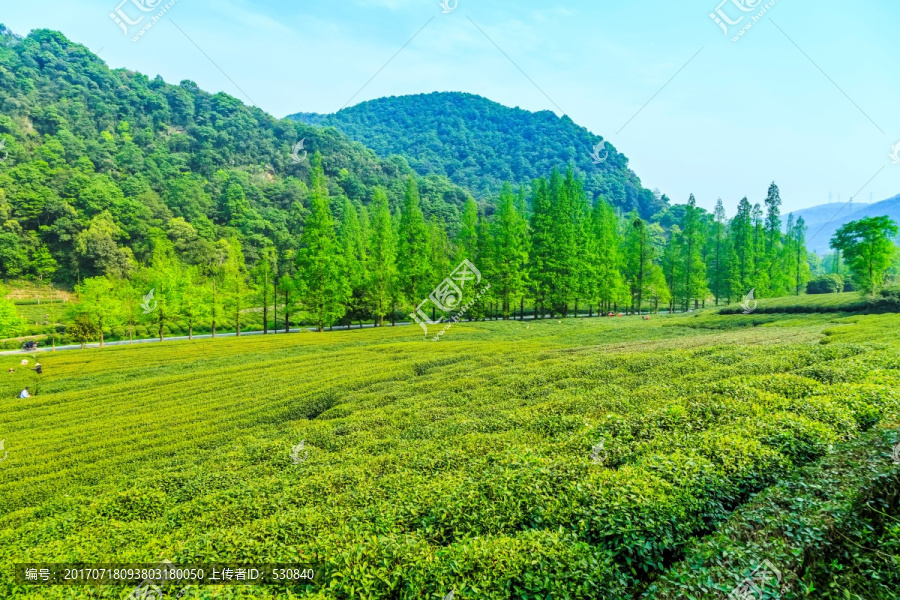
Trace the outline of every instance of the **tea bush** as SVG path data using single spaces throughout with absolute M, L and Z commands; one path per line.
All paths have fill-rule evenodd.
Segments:
M 700 543 L 731 549 L 722 533 L 761 498 L 837 455 L 900 417 L 900 315 L 790 317 L 769 315 L 757 327 L 751 317 L 708 314 L 659 317 L 649 322 L 635 318 L 457 323 L 438 343 L 425 340 L 418 326 L 173 342 L 40 354 L 44 376 L 17 365 L 22 355 L 0 358 L 2 401 L 0 428 L 10 458 L 0 464 L 0 564 L 47 561 L 200 563 L 214 561 L 308 563 L 319 573 L 314 585 L 277 588 L 194 587 L 190 598 L 443 598 L 453 589 L 456 598 L 627 598 L 665 587 L 672 578 L 705 586 L 703 571 L 678 571 Z M 121 588 L 38 588 L 14 584 L 9 571 L 0 571 L 0 598 L 123 598 Z M 872 489 L 863 474 L 846 482 L 846 497 Z M 861 521 L 849 514 L 834 522 L 853 536 Z M 290 449 L 304 440 L 304 458 L 294 465 Z M 781 502 L 775 508 L 803 515 L 802 506 Z M 25 384 L 38 391 L 31 399 L 15 399 Z M 872 566 L 860 558 L 859 574 Z

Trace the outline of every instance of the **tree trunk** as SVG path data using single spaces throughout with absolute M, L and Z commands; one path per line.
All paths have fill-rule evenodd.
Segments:
M 277 335 L 277 325 L 278 321 L 277 312 L 277 298 L 278 300 L 277 291 L 277 272 L 276 275 L 273 279 L 273 333 Z
M 239 337 L 241 332 L 240 327 L 240 290 L 239 287 L 237 291 L 238 293 L 238 297 L 236 300 L 236 314 L 235 312 L 236 317 L 235 321 L 236 327 L 236 336 Z
M 212 312 L 211 329 L 211 337 L 214 338 L 216 337 L 216 315 L 217 289 L 214 277 L 212 282 L 213 294 Z

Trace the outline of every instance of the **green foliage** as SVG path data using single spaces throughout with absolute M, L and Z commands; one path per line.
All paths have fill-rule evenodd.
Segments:
M 318 572 L 316 585 L 278 592 L 317 600 L 443 597 L 453 589 L 458 598 L 629 598 L 657 582 L 663 590 L 729 590 L 764 556 L 779 565 L 789 582 L 814 581 L 800 566 L 824 567 L 818 587 L 837 569 L 821 557 L 845 536 L 867 548 L 878 538 L 890 549 L 893 535 L 857 509 L 868 499 L 896 497 L 896 468 L 888 455 L 898 436 L 883 431 L 900 420 L 900 315 L 814 316 L 801 320 L 772 316 L 764 327 L 710 314 L 720 329 L 692 329 L 695 316 L 679 315 L 645 321 L 635 318 L 457 324 L 441 344 L 423 342 L 417 327 L 147 344 L 41 355 L 45 374 L 34 400 L 12 400 L 35 374 L 20 368 L 0 383 L 9 408 L 0 415 L 9 456 L 3 465 L 0 492 L 0 560 L 32 555 L 42 560 L 152 562 L 164 556 L 178 564 L 209 562 L 307 562 Z M 19 586 L 0 572 L 0 596 L 38 600 L 67 597 L 70 588 Z M 889 581 L 893 575 L 856 549 L 847 585 L 873 571 Z M 261 597 L 272 589 L 234 587 L 234 598 Z M 97 598 L 121 598 L 121 588 L 83 588 Z M 289 453 L 303 439 L 309 459 L 294 466 Z M 19 356 L 0 358 L 0 370 L 17 364 Z M 79 442 L 90 424 L 89 443 Z
M 900 559 L 900 547 L 897 543 L 897 498 L 900 493 L 900 474 L 889 456 L 891 447 L 900 442 L 896 433 L 879 429 L 835 450 L 821 464 L 804 469 L 743 507 L 717 532 L 689 546 L 683 559 L 649 588 L 643 597 L 663 600 L 690 597 L 715 597 L 714 593 L 727 594 L 766 561 L 780 571 L 781 584 L 772 577 L 763 597 L 791 600 L 813 596 L 829 600 L 856 599 L 889 600 L 896 597 Z
M 628 159 L 611 145 L 564 116 L 560 118 L 548 110 L 535 113 L 517 108 L 508 108 L 481 97 L 465 93 L 449 92 L 385 98 L 360 103 L 331 115 L 295 114 L 291 118 L 313 124 L 334 126 L 383 156 L 402 155 L 421 176 L 435 174 L 446 177 L 489 201 L 501 192 L 504 182 L 526 183 L 541 177 L 549 177 L 553 170 L 573 165 L 582 181 L 584 189 L 591 204 L 601 195 L 624 214 L 635 209 L 646 219 L 665 207 L 665 200 L 642 186 L 640 180 L 628 167 Z M 607 159 L 596 165 L 590 154 L 599 142 Z
M 401 203 L 411 169 L 402 159 L 379 159 L 374 153 L 333 129 L 323 130 L 288 120 L 278 120 L 227 95 L 205 93 L 189 80 L 174 86 L 129 70 L 112 70 L 85 48 L 50 30 L 35 30 L 22 40 L 4 30 L 0 35 L 2 71 L 0 97 L 4 107 L 2 135 L 10 156 L 0 164 L 0 276 L 51 279 L 69 285 L 94 276 L 129 277 L 152 258 L 154 239 L 167 236 L 175 245 L 180 259 L 190 265 L 202 265 L 212 259 L 212 247 L 218 239 L 238 239 L 250 270 L 258 264 L 265 247 L 274 246 L 280 259 L 297 248 L 309 200 L 309 163 L 293 164 L 289 149 L 300 139 L 322 156 L 326 182 L 332 196 L 369 205 L 377 188 L 384 190 L 392 206 Z M 467 193 L 443 177 L 432 176 L 422 184 L 422 205 L 427 217 L 436 216 L 444 227 L 454 229 Z
M 72 340 L 81 344 L 82 348 L 89 342 L 96 340 L 102 336 L 102 332 L 98 327 L 96 323 L 88 314 L 83 313 L 76 316 L 74 320 L 65 330 L 66 335 Z
M 898 234 L 898 225 L 888 217 L 871 217 L 848 223 L 838 229 L 831 241 L 831 247 L 842 252 L 845 259 L 849 265 L 857 288 L 868 293 L 875 293 L 882 284 L 887 270 L 898 253 L 898 249 L 893 240 Z
M 807 294 L 824 294 L 839 293 L 844 291 L 844 283 L 843 279 L 840 275 L 832 274 L 827 274 L 817 278 L 807 284 Z
M 298 253 L 298 269 L 297 286 L 300 302 L 304 312 L 320 331 L 336 322 L 345 312 L 344 303 L 351 293 L 351 280 L 344 275 L 344 258 L 339 251 L 336 235 L 334 220 L 329 204 L 329 199 L 320 156 L 316 155 L 313 160 L 310 214 L 301 237 L 301 247 Z
M 18 313 L 16 305 L 11 301 L 4 298 L 0 298 L 0 338 L 7 338 L 17 335 L 26 323 L 25 319 L 21 317 Z

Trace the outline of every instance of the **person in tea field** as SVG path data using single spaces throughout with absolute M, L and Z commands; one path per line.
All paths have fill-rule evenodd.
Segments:
M 20 399 L 28 398 L 32 397 L 27 387 L 22 390 L 22 391 L 19 396 Z
M 42 366 L 38 361 L 33 369 L 38 375 L 42 375 L 43 371 L 42 370 Z

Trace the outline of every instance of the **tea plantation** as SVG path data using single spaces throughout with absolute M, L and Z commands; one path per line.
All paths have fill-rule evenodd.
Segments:
M 12 565 L 25 562 L 205 563 L 305 563 L 314 566 L 317 580 L 306 587 L 191 586 L 184 598 L 435 599 L 516 599 L 724 598 L 766 559 L 779 570 L 780 589 L 763 589 L 766 598 L 895 598 L 900 580 L 900 466 L 890 458 L 900 423 L 900 315 L 721 315 L 701 313 L 641 320 L 637 317 L 455 324 L 439 342 L 425 341 L 418 327 L 247 337 L 40 354 L 44 372 L 40 381 L 23 355 L 0 357 L 2 400 L 0 431 L 9 458 L 0 463 L 0 598 L 126 598 L 133 586 L 39 587 L 15 583 Z M 25 385 L 37 392 L 31 399 L 15 399 Z M 305 441 L 300 460 L 292 459 L 292 448 Z

